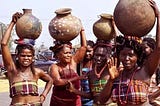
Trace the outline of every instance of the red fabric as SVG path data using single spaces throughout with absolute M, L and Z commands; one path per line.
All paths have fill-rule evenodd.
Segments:
M 67 89 L 66 91 L 66 86 L 54 86 L 53 89 L 52 98 L 51 96 L 50 106 L 81 106 L 81 98 L 80 96 L 73 93 L 70 93 Z M 70 78 L 77 77 L 78 75 L 78 74 L 71 70 L 70 73 L 71 74 L 66 75 L 68 74 L 63 73 L 63 76 L 62 74 L 61 78 L 70 79 Z M 73 82 L 72 83 L 76 89 L 80 89 L 80 82 L 81 81 L 77 80 Z

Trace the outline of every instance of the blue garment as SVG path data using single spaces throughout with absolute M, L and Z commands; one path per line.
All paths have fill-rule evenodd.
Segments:
M 84 79 L 86 80 L 81 80 L 81 85 L 82 91 L 86 92 L 90 92 L 89 86 L 89 82 L 88 79 Z M 89 99 L 81 97 L 82 105 L 83 106 L 93 106 L 93 100 L 91 99 Z M 88 73 L 90 71 L 89 68 L 83 68 L 82 70 L 82 74 L 83 72 Z

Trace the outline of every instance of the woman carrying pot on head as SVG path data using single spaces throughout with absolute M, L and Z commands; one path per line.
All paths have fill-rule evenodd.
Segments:
M 99 100 L 100 93 L 103 89 L 105 85 L 108 81 L 110 77 L 109 70 L 108 72 L 109 68 L 106 63 L 107 63 L 107 62 L 110 58 L 112 55 L 112 47 L 113 47 L 111 42 L 109 41 L 101 40 L 97 40 L 97 41 L 94 47 L 93 59 L 92 62 L 93 60 L 92 69 L 93 70 L 88 73 L 89 86 L 90 88 L 90 96 L 93 100 L 93 106 L 108 106 L 110 104 L 111 106 L 111 104 L 115 106 L 116 106 L 116 104 L 112 104 L 112 101 L 110 100 L 109 100 L 104 103 L 100 103 Z
M 149 97 L 150 104 L 152 104 L 154 106 L 160 105 L 160 86 L 159 82 L 160 78 L 159 80 L 160 74 L 159 75 L 160 71 L 160 67 L 158 66 L 156 70 L 152 76 L 150 80 L 149 94 L 148 98 Z M 156 42 L 153 38 L 147 37 L 145 38 L 144 38 L 141 44 L 144 52 L 144 57 L 142 63 L 145 63 L 145 59 L 147 62 L 147 59 L 153 51 L 154 50 L 156 46 Z
M 112 105 L 116 106 L 116 103 L 114 103 L 110 100 L 103 102 L 105 103 L 100 103 L 99 101 L 99 97 L 101 92 L 103 89 L 105 85 L 108 81 L 110 79 L 109 68 L 107 65 L 107 61 L 111 58 L 112 54 L 113 47 L 111 39 L 102 39 L 101 37 L 97 37 L 97 40 L 93 48 L 92 66 L 90 69 L 91 69 L 87 74 L 88 81 L 89 87 L 87 92 L 78 90 L 79 89 L 75 89 L 75 88 L 71 83 L 69 89 L 70 91 L 75 93 L 79 95 L 81 95 L 81 97 L 86 98 L 93 99 L 93 106 L 105 106 Z M 108 35 L 111 36 L 116 36 L 118 33 L 113 19 L 112 18 L 112 22 L 115 33 L 114 34 L 116 35 Z
M 81 76 L 82 75 L 86 75 L 92 70 L 93 56 L 94 42 L 90 40 L 87 40 L 87 48 L 86 53 L 82 62 L 79 64 L 80 66 L 79 68 Z M 81 81 L 81 91 L 88 93 L 86 92 L 90 92 L 89 83 L 88 79 L 84 79 L 82 80 Z M 82 106 L 92 106 L 93 104 L 93 100 L 91 99 L 86 98 L 82 97 L 81 98 L 82 102 Z
M 11 32 L 13 28 L 17 21 L 22 15 L 21 13 L 16 13 L 12 16 L 12 20 L 9 25 L 2 39 L 1 44 L 2 54 L 5 68 L 6 68 L 8 74 L 8 78 L 10 87 L 10 97 L 12 98 L 10 106 L 31 106 L 29 105 L 36 106 L 41 106 L 45 99 L 53 83 L 52 78 L 48 75 L 44 73 L 44 71 L 38 68 L 34 68 L 34 55 L 35 51 L 33 46 L 34 42 L 34 40 L 30 39 L 18 40 L 16 43 L 18 44 L 16 48 L 16 61 L 14 62 L 11 55 L 8 45 L 9 39 L 11 35 Z M 40 96 L 38 93 L 38 85 L 37 83 L 40 78 L 42 80 L 47 83 L 46 84 L 44 89 Z
M 156 71 L 158 64 L 159 66 L 160 54 L 160 13 L 157 6 L 154 1 L 150 0 L 149 0 L 151 5 L 153 8 L 155 12 L 155 14 L 157 18 L 157 22 L 156 39 L 156 47 L 141 67 L 137 67 L 141 60 L 139 60 L 139 59 L 142 53 L 142 49 L 140 44 L 136 41 L 132 39 L 128 39 L 123 37 L 117 37 L 117 47 L 116 47 L 118 59 L 122 64 L 119 68 L 116 68 L 116 62 L 111 58 L 109 62 L 108 61 L 108 65 L 110 68 L 110 73 L 111 77 L 109 81 L 106 85 L 101 94 L 99 101 L 103 103 L 109 99 L 111 97 L 113 101 L 118 103 L 119 106 L 152 106 L 149 104 L 148 93 L 148 88 L 150 83 L 150 79 L 153 74 Z
M 55 42 L 55 46 L 50 48 L 54 53 L 58 61 L 58 63 L 54 64 L 51 65 L 50 70 L 50 74 L 54 81 L 53 84 L 54 84 L 52 96 L 50 102 L 50 106 L 81 106 L 81 99 L 79 95 L 72 93 L 68 91 L 69 83 L 69 82 L 73 84 L 76 88 L 76 89 L 80 89 L 80 79 L 83 79 L 83 75 L 82 77 L 79 77 L 79 76 L 76 69 L 77 69 L 77 64 L 81 62 L 86 52 L 86 41 L 84 29 L 82 28 L 80 32 L 81 43 L 81 47 L 80 47 L 73 56 L 72 51 L 72 46 L 70 42 L 61 42 L 57 41 Z
M 112 105 L 116 106 L 116 103 L 112 104 L 114 103 L 110 100 L 103 102 L 105 103 L 100 103 L 99 101 L 99 97 L 101 92 L 103 89 L 105 85 L 108 81 L 110 79 L 109 68 L 107 65 L 107 61 L 111 58 L 112 52 L 112 45 L 110 41 L 101 40 L 97 40 L 96 44 L 95 42 L 93 57 L 92 62 L 92 67 L 91 71 L 88 72 L 87 75 L 89 83 L 89 92 L 86 92 L 78 90 L 71 84 L 69 89 L 70 91 L 82 96 L 86 98 L 94 99 L 93 100 L 93 106 L 105 106 Z

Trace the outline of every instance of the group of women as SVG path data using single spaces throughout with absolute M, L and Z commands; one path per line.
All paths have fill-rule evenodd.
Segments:
M 7 70 L 10 89 L 10 97 L 12 98 L 10 106 L 42 106 L 43 103 L 53 84 L 52 94 L 50 101 L 50 106 L 93 106 L 106 106 L 110 105 L 115 106 L 147 106 L 156 105 L 156 104 L 149 102 L 159 95 L 159 92 L 153 95 L 148 96 L 149 94 L 149 88 L 151 76 L 155 73 L 159 64 L 160 56 L 160 13 L 157 6 L 153 0 L 149 0 L 152 7 L 153 7 L 157 21 L 156 42 L 154 48 L 150 54 L 146 58 L 142 58 L 144 54 L 142 44 L 133 38 L 129 38 L 125 36 L 116 36 L 115 42 L 106 41 L 102 40 L 97 40 L 95 44 L 91 46 L 86 41 L 85 32 L 83 28 L 80 30 L 81 46 L 73 55 L 72 53 L 72 44 L 69 42 L 55 41 L 55 45 L 50 48 L 54 53 L 58 61 L 56 64 L 52 64 L 49 69 L 49 73 L 47 75 L 43 70 L 34 67 L 34 56 L 35 52 L 34 47 L 34 41 L 28 40 L 23 39 L 23 43 L 21 42 L 17 42 L 16 53 L 16 61 L 13 61 L 8 45 L 9 39 L 11 35 L 11 32 L 18 19 L 20 18 L 22 14 L 16 12 L 12 17 L 12 19 L 3 37 L 1 42 L 1 46 L 4 64 Z M 40 79 L 47 82 L 43 91 L 39 96 L 38 90 L 38 86 L 37 82 Z M 78 63 L 80 63 L 80 75 L 78 75 L 77 70 Z M 80 84 L 83 80 L 88 81 L 84 87 Z M 90 104 L 82 104 L 82 103 L 90 102 Z M 83 98 L 89 98 L 89 100 L 86 100 Z M 81 101 L 81 97 L 83 97 L 82 102 Z M 90 52 L 92 54 L 86 54 Z

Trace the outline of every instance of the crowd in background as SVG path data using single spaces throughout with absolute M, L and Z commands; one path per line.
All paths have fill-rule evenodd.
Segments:
M 58 60 L 50 66 L 46 74 L 42 69 L 34 67 L 35 56 L 34 44 L 35 40 L 31 39 L 27 40 L 25 39 L 17 40 L 16 55 L 16 59 L 14 62 L 9 51 L 8 43 L 11 35 L 11 32 L 17 21 L 23 14 L 16 12 L 18 13 L 13 14 L 12 19 L 3 37 L 1 42 L 2 54 L 5 67 L 7 71 L 10 88 L 10 96 L 12 99 L 10 106 L 42 106 L 42 105 L 51 88 L 52 92 L 50 100 L 50 106 L 159 106 L 160 104 L 160 69 L 159 65 L 160 55 L 160 12 L 157 6 L 154 1 L 150 0 L 150 4 L 153 8 L 156 18 L 156 28 L 157 26 L 156 34 L 156 38 L 154 39 L 146 36 L 142 38 L 138 38 L 134 36 L 120 35 L 117 34 L 117 28 L 112 17 L 112 25 L 114 26 L 115 34 L 112 40 L 106 40 L 97 38 L 96 42 L 91 41 L 86 39 L 85 28 L 81 26 L 80 34 L 80 38 L 81 44 L 80 48 L 73 53 L 72 49 L 72 45 L 70 41 L 61 41 L 55 40 L 54 45 L 49 48 L 54 53 L 54 57 Z M 38 86 L 37 81 L 40 79 L 47 83 L 46 84 L 42 93 L 39 96 L 38 90 Z

